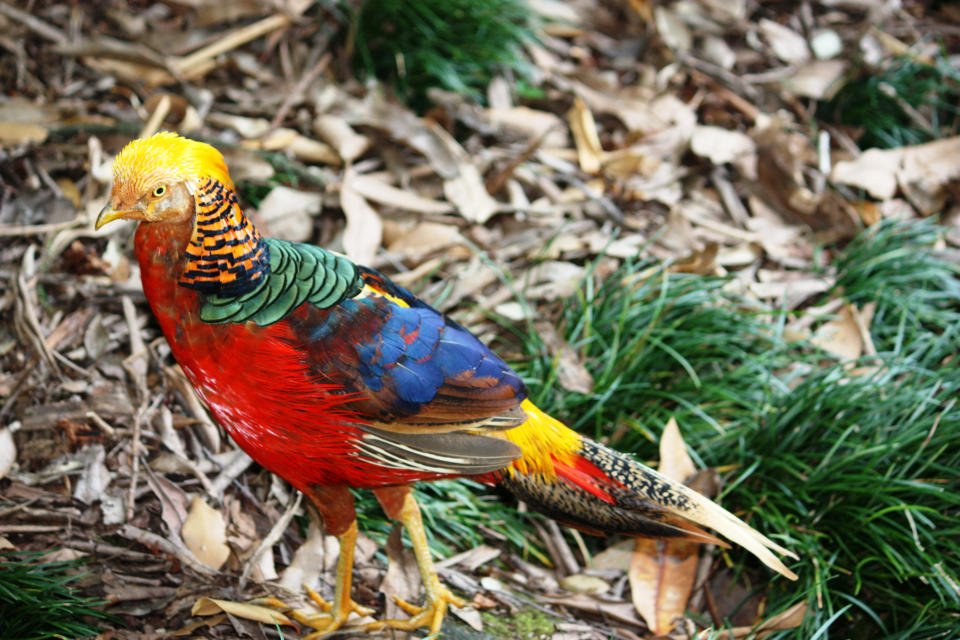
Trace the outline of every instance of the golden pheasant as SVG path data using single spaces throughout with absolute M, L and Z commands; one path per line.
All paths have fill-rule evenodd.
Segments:
M 464 602 L 439 583 L 410 483 L 464 476 L 505 487 L 534 509 L 585 532 L 720 542 L 696 525 L 709 527 L 750 550 L 775 571 L 795 577 L 771 551 L 793 555 L 708 499 L 613 450 L 581 436 L 532 404 L 518 375 L 466 329 L 377 272 L 322 248 L 262 237 L 242 211 L 222 156 L 214 147 L 167 132 L 131 142 L 114 161 L 114 181 L 109 203 L 96 220 L 97 229 L 116 219 L 138 220 L 135 243 L 144 292 L 179 364 L 219 424 L 256 461 L 304 493 L 318 509 L 329 532 L 341 542 L 332 610 L 323 633 L 343 627 L 351 612 L 368 612 L 351 599 L 351 576 L 357 527 L 351 488 L 372 489 L 389 517 L 402 523 L 411 539 L 425 589 L 424 607 L 404 606 L 412 618 L 377 622 L 370 626 L 439 631 L 448 603 L 460 607 Z

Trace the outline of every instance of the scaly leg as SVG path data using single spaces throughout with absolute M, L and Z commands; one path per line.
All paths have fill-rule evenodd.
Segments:
M 441 584 L 431 557 L 419 508 L 409 486 L 378 488 L 374 492 L 388 517 L 401 523 L 410 537 L 425 591 L 425 603 L 423 607 L 417 607 L 395 597 L 396 603 L 413 617 L 406 620 L 383 620 L 366 625 L 365 630 L 376 630 L 385 627 L 409 631 L 429 625 L 431 635 L 440 631 L 448 603 L 462 609 L 467 603 L 462 599 L 455 596 Z
M 333 603 L 327 603 L 314 590 L 308 589 L 308 594 L 314 602 L 330 615 L 319 616 L 295 616 L 299 621 L 318 630 L 306 636 L 305 640 L 312 640 L 342 628 L 352 612 L 362 616 L 372 614 L 373 610 L 359 605 L 351 599 L 352 576 L 357 527 L 352 494 L 344 487 L 315 487 L 305 493 L 315 505 L 323 518 L 326 530 L 333 535 L 337 535 L 340 546 Z

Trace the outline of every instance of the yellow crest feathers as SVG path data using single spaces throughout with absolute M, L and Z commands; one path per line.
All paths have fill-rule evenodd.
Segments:
M 232 190 L 234 188 L 221 153 L 211 145 L 186 138 L 172 132 L 160 132 L 147 138 L 131 141 L 118 155 L 113 163 L 114 184 L 130 190 L 132 195 L 139 195 L 161 184 L 184 182 L 197 182 L 202 179 L 213 178 Z

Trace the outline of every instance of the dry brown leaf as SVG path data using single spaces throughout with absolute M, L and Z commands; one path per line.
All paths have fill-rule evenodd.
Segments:
M 730 163 L 756 154 L 756 145 L 752 138 L 742 132 L 715 126 L 699 125 L 694 128 L 690 141 L 691 149 L 696 155 L 709 159 L 713 164 L 718 165 Z
M 810 57 L 810 52 L 805 38 L 800 34 L 786 26 L 772 20 L 765 18 L 760 20 L 758 25 L 761 32 L 768 42 L 773 52 L 779 59 L 788 64 L 800 64 L 806 62 Z
M 104 495 L 112 477 L 105 463 L 106 452 L 102 444 L 94 444 L 81 450 L 78 457 L 82 462 L 83 466 L 79 477 L 76 481 L 73 494 L 74 498 L 86 504 L 91 504 L 99 500 Z
M 635 550 L 630 562 L 629 577 L 633 604 L 637 611 L 656 635 L 666 635 L 673 629 L 675 620 L 684 614 L 696 578 L 699 544 L 691 542 L 637 538 Z
M 548 322 L 536 323 L 536 330 L 541 339 L 550 351 L 557 368 L 557 381 L 561 387 L 569 391 L 587 394 L 592 393 L 594 382 L 592 376 L 584 365 L 580 356 L 563 338 L 552 322 Z
M 633 605 L 656 635 L 665 635 L 673 629 L 675 619 L 683 615 L 695 581 L 700 544 L 685 541 L 667 540 L 662 541 L 637 538 L 635 550 L 630 562 L 629 575 Z M 660 472 L 672 479 L 682 482 L 696 473 L 696 468 L 689 456 L 675 419 L 670 418 L 660 439 Z
M 393 207 L 425 214 L 444 214 L 454 212 L 454 207 L 449 203 L 427 198 L 406 190 L 398 188 L 374 177 L 365 175 L 355 175 L 351 183 L 354 190 L 369 200 Z
M 451 225 L 429 222 L 422 222 L 393 240 L 388 247 L 388 251 L 398 255 L 403 259 L 422 259 L 433 253 L 452 246 L 464 244 L 465 240 L 457 228 Z
M 310 239 L 313 232 L 314 216 L 320 213 L 323 205 L 323 197 L 321 193 L 303 191 L 284 186 L 277 186 L 272 189 L 263 200 L 258 208 L 259 217 L 269 231 L 270 236 L 294 242 L 304 242 Z
M 42 125 L 36 124 L 18 122 L 0 121 L 0 147 L 10 147 L 30 143 L 38 144 L 43 142 L 46 138 L 48 134 L 48 129 Z
M 862 313 L 855 305 L 845 304 L 836 318 L 825 323 L 816 331 L 810 341 L 815 345 L 846 360 L 855 360 L 865 353 L 874 352 L 869 336 L 869 326 L 875 306 L 866 305 Z
M 371 207 L 363 196 L 353 188 L 352 181 L 357 175 L 352 168 L 348 168 L 345 172 L 340 192 L 340 203 L 347 221 L 343 236 L 343 243 L 344 251 L 349 258 L 359 264 L 371 264 L 381 243 L 383 227 L 379 214 Z
M 455 175 L 444 179 L 444 193 L 448 200 L 454 204 L 458 213 L 466 219 L 481 225 L 495 214 L 499 205 L 487 192 L 482 176 L 467 152 L 463 148 L 445 129 L 436 123 L 428 121 L 427 126 L 434 139 L 440 143 L 454 163 L 453 167 L 447 167 L 446 170 L 455 169 Z M 434 164 L 434 168 L 443 175 L 443 171 Z
M 278 624 L 296 627 L 295 623 L 282 613 L 274 609 L 259 605 L 231 601 L 206 597 L 201 597 L 196 601 L 191 610 L 191 615 L 198 616 L 205 616 L 226 613 L 242 618 L 272 625 Z
M 700 275 L 709 275 L 715 273 L 716 270 L 718 249 L 719 245 L 715 242 L 708 242 L 702 250 L 695 250 L 687 256 L 669 265 L 668 271 L 679 273 L 690 273 Z
M 703 629 L 697 636 L 697 640 L 738 640 L 742 638 L 762 638 L 774 632 L 792 629 L 800 626 L 806 614 L 808 606 L 806 602 L 801 602 L 768 619 L 756 627 L 737 627 L 719 631 L 712 629 Z
M 190 511 L 180 533 L 185 544 L 203 564 L 215 569 L 221 568 L 229 556 L 230 550 L 226 542 L 226 523 L 220 511 L 212 508 L 203 500 L 199 497 L 195 497 L 191 503 Z
M 561 118 L 555 114 L 547 111 L 538 110 L 523 106 L 504 108 L 491 108 L 487 110 L 487 115 L 494 126 L 530 139 L 535 139 L 545 135 L 542 141 L 542 146 L 546 147 L 565 148 L 569 145 L 569 136 Z
M 332 146 L 345 162 L 350 162 L 360 156 L 369 148 L 371 141 L 369 137 L 356 133 L 346 121 L 338 116 L 327 114 L 320 114 L 315 119 L 312 127 L 314 132 Z
M 300 591 L 305 585 L 318 590 L 323 582 L 321 577 L 332 565 L 331 560 L 339 555 L 339 544 L 335 536 L 326 536 L 312 517 L 308 527 L 307 538 L 304 542 L 294 553 L 293 561 L 283 570 L 280 581 L 281 586 L 291 591 Z
M 800 69 L 784 82 L 784 86 L 795 95 L 812 98 L 818 100 L 829 100 L 842 85 L 842 81 L 849 65 L 848 61 L 836 59 L 818 60 L 804 64 Z
M 388 557 L 388 567 L 379 588 L 380 592 L 386 594 L 387 605 L 385 613 L 387 618 L 397 618 L 403 611 L 396 603 L 395 598 L 399 598 L 407 602 L 415 602 L 419 597 L 422 586 L 418 567 L 413 551 L 409 549 L 405 549 L 402 543 L 402 528 L 395 526 L 391 531 L 384 549 Z
M 830 180 L 864 189 L 874 198 L 888 200 L 894 196 L 899 186 L 907 197 L 923 214 L 928 215 L 942 208 L 948 195 L 947 185 L 960 176 L 960 136 L 918 145 L 888 150 L 870 149 L 854 160 L 836 163 Z
M 580 168 L 587 174 L 597 174 L 601 167 L 604 156 L 604 151 L 600 142 L 595 121 L 593 115 L 582 99 L 576 97 L 567 115 L 571 131 L 573 135 L 577 151 Z
M 611 588 L 608 582 L 597 576 L 580 573 L 567 576 L 559 581 L 560 586 L 568 591 L 575 593 L 590 594 L 601 594 L 606 592 Z
M 16 448 L 13 438 L 12 433 L 8 427 L 4 427 L 0 429 L 0 479 L 4 478 L 10 471 L 17 457 Z

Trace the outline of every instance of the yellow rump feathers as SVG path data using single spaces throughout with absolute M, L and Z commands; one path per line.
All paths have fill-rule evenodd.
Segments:
M 195 184 L 206 178 L 213 178 L 232 190 L 234 188 L 221 152 L 210 145 L 182 137 L 172 132 L 160 132 L 150 137 L 131 141 L 116 157 L 113 167 L 115 185 L 122 185 L 127 199 L 134 200 L 158 186 L 183 182 Z
M 556 477 L 553 460 L 568 463 L 572 460 L 581 446 L 581 437 L 562 423 L 541 410 L 528 398 L 520 404 L 529 417 L 525 422 L 514 428 L 498 432 L 492 432 L 485 434 L 506 439 L 518 445 L 523 452 L 523 456 L 512 463 L 514 468 L 524 474 L 541 473 L 550 480 Z

